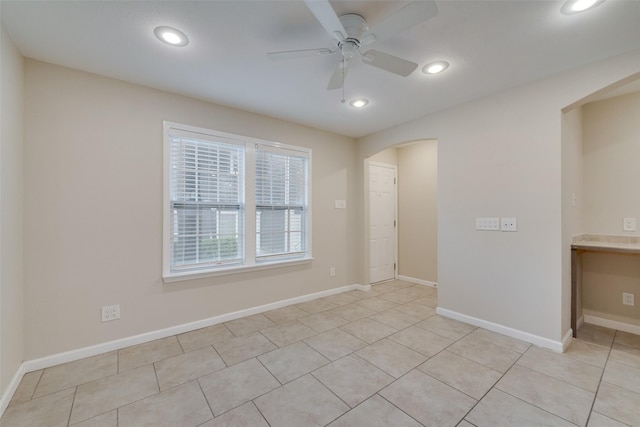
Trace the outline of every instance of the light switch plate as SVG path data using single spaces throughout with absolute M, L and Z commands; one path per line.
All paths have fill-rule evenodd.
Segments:
M 346 207 L 346 200 L 335 200 L 335 209 L 345 209 Z
M 485 231 L 496 231 L 500 229 L 499 218 L 476 218 L 476 230 Z

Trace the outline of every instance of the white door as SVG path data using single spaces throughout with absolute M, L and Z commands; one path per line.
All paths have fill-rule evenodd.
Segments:
M 370 220 L 370 283 L 374 283 L 395 278 L 396 260 L 396 166 L 370 162 L 369 166 Z

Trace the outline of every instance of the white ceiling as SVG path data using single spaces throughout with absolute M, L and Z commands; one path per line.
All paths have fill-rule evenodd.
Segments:
M 527 0 L 437 0 L 439 12 L 436 17 L 375 46 L 378 50 L 417 62 L 420 67 L 408 77 L 403 78 L 356 61 L 346 77 L 345 88 L 347 100 L 362 96 L 371 100 L 366 108 L 358 110 L 341 103 L 342 91 L 326 91 L 327 82 L 339 58 L 334 55 L 286 61 L 270 61 L 265 53 L 276 51 L 333 47 L 331 39 L 301 0 L 219 1 L 19 1 L 1 0 L 1 21 L 24 56 L 174 92 L 354 137 L 361 136 L 510 87 L 522 84 L 595 61 L 640 48 L 640 0 L 608 0 L 592 10 L 576 15 L 560 14 L 561 1 Z M 332 6 L 339 15 L 348 12 L 361 14 L 371 26 L 408 2 L 407 1 L 331 1 Z M 188 35 L 190 42 L 184 49 L 161 44 L 154 36 L 153 28 L 162 25 L 177 27 Z M 434 59 L 445 59 L 451 63 L 449 70 L 438 76 L 427 76 L 420 71 L 423 65 Z

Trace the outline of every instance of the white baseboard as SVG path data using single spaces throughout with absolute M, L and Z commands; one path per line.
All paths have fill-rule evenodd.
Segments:
M 437 283 L 407 276 L 402 275 L 398 275 L 398 279 L 416 284 L 433 287 L 437 287 Z
M 371 289 L 370 285 L 353 284 L 346 286 L 318 292 L 271 303 L 229 313 L 142 334 L 103 343 L 24 362 L 24 372 L 29 372 L 101 354 L 131 346 L 191 331 L 248 316 L 291 305 L 341 293 L 354 290 L 367 291 Z
M 457 320 L 517 339 L 552 350 L 559 353 L 563 352 L 565 348 L 565 341 L 567 346 L 573 331 L 570 330 L 565 336 L 562 341 L 555 341 L 502 325 L 477 318 L 439 307 L 435 310 L 437 314 Z
M 0 417 L 3 415 L 9 404 L 23 377 L 26 372 L 24 362 L 18 368 L 12 379 L 2 394 L 0 398 Z
M 570 328 L 564 336 L 561 342 L 562 346 L 562 352 L 564 353 L 571 343 L 571 341 L 573 338 L 573 330 Z
M 371 285 L 354 284 L 346 286 L 318 292 L 275 302 L 209 318 L 129 337 L 40 358 L 23 362 L 14 375 L 10 383 L 0 398 L 0 417 L 3 415 L 25 373 L 101 354 L 131 346 L 191 331 L 244 317 L 295 304 L 354 290 L 371 291 Z
M 636 325 L 608 319 L 594 315 L 588 314 L 584 314 L 584 323 L 594 324 L 595 325 L 630 333 L 640 335 L 640 326 Z

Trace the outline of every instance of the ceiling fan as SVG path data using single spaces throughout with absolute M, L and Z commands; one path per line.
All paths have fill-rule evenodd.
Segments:
M 347 70 L 349 61 L 359 55 L 364 63 L 404 77 L 408 76 L 417 68 L 418 64 L 387 53 L 371 49 L 364 51 L 364 47 L 383 41 L 437 15 L 438 10 L 434 0 L 414 0 L 384 19 L 370 29 L 365 19 L 357 14 L 349 13 L 338 17 L 328 0 L 304 0 L 307 6 L 334 41 L 336 49 L 320 48 L 267 53 L 268 57 L 273 60 L 285 60 L 316 56 L 332 55 L 338 53 L 342 56 L 331 77 L 327 89 L 334 90 L 342 87 Z

